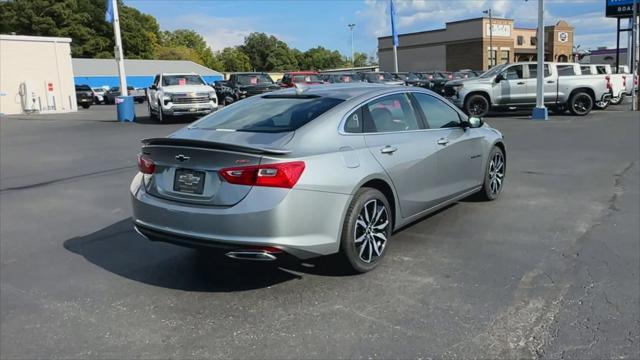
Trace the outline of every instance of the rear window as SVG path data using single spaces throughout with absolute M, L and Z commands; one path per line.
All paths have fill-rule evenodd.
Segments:
M 575 71 L 575 67 L 572 65 L 557 65 L 558 75 L 561 76 L 571 76 L 576 75 Z
M 271 95 L 256 99 L 245 100 L 207 116 L 193 125 L 194 128 L 256 132 L 268 132 L 272 133 L 294 131 L 345 100 L 326 97 L 313 97 L 279 96 Z

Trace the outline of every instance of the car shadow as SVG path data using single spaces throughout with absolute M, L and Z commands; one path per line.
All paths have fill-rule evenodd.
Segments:
M 237 292 L 264 288 L 288 281 L 301 278 L 305 273 L 325 276 L 342 276 L 350 274 L 331 257 L 323 257 L 302 261 L 290 258 L 273 262 L 259 262 L 228 259 L 218 252 L 185 248 L 166 243 L 149 241 L 133 230 L 132 220 L 128 218 L 117 222 L 107 227 L 90 234 L 66 240 L 63 245 L 66 250 L 82 256 L 91 263 L 105 270 L 131 280 L 155 286 L 188 291 L 211 292 Z

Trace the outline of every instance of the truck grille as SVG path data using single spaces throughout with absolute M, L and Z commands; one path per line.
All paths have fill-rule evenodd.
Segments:
M 196 96 L 192 97 L 173 97 L 172 99 L 174 104 L 190 104 L 201 103 L 205 103 L 209 102 L 209 100 L 208 96 Z
M 442 92 L 443 96 L 448 97 L 452 97 L 456 93 L 452 85 L 445 85 Z

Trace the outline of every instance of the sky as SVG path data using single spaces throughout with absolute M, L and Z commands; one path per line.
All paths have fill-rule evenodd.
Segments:
M 192 29 L 202 34 L 215 52 L 229 46 L 242 44 L 244 37 L 253 32 L 262 32 L 274 35 L 295 48 L 303 50 L 318 46 L 322 46 L 349 55 L 351 50 L 351 37 L 348 24 L 355 23 L 354 34 L 354 50 L 375 56 L 377 45 L 377 37 L 390 35 L 389 0 L 165 0 L 125 0 L 126 4 L 156 17 L 162 30 L 172 30 L 180 28 Z M 446 22 L 483 16 L 481 11 L 492 8 L 494 16 L 515 19 L 515 27 L 537 27 L 537 0 L 395 0 L 399 34 L 403 33 L 443 28 Z M 605 0 L 545 0 L 545 25 L 552 25 L 562 18 L 575 28 L 575 45 L 580 45 L 582 49 L 594 49 L 600 46 L 615 47 L 616 37 L 616 20 L 604 16 Z M 626 37 L 621 37 L 621 47 L 626 47 Z

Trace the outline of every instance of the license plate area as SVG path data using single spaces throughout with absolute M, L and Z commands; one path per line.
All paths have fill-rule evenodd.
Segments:
M 185 193 L 202 195 L 203 194 L 205 178 L 205 172 L 188 169 L 176 169 L 173 190 L 179 192 Z

